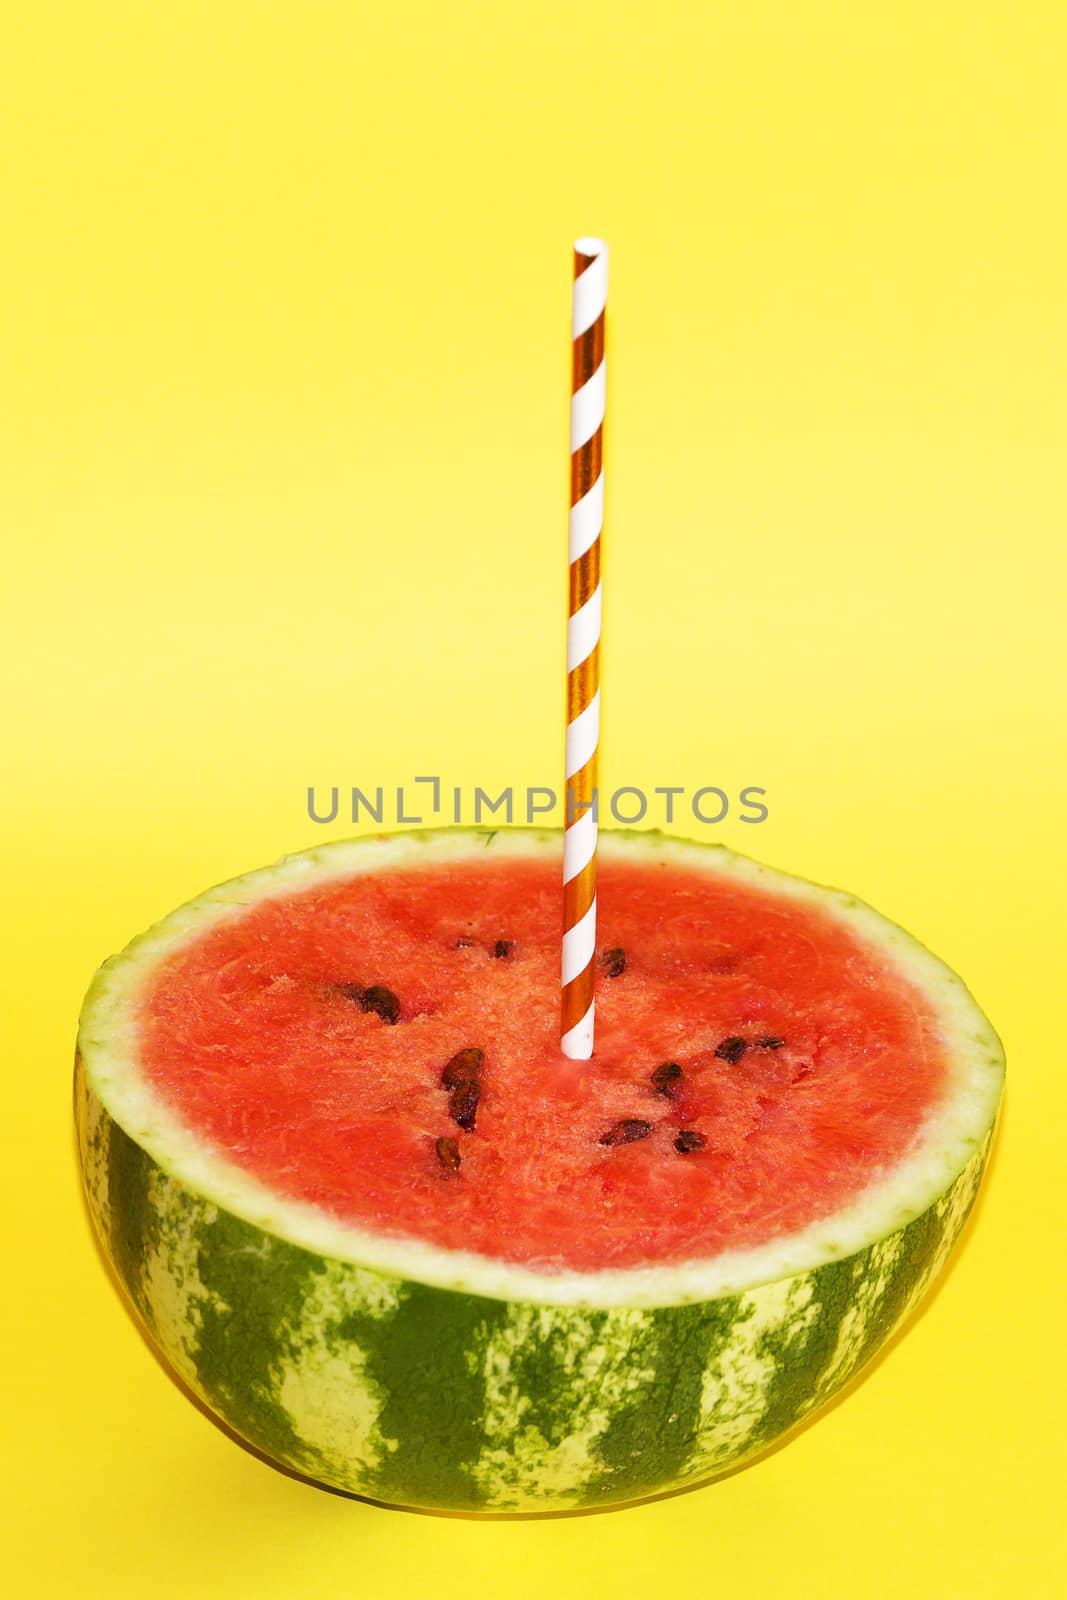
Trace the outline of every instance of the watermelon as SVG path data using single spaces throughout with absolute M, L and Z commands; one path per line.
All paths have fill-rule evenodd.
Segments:
M 643 832 L 601 835 L 596 1053 L 588 1064 L 559 1053 L 560 834 L 549 831 L 448 829 L 328 844 L 210 890 L 159 923 L 100 968 L 83 1007 L 75 1070 L 75 1104 L 85 1191 L 102 1247 L 159 1353 L 208 1409 L 266 1457 L 318 1483 L 398 1506 L 506 1514 L 602 1507 L 702 1482 L 757 1455 L 835 1394 L 877 1352 L 938 1274 L 973 1203 L 993 1134 L 1004 1070 L 1000 1042 L 959 979 L 908 935 L 853 897 L 772 870 L 728 851 Z

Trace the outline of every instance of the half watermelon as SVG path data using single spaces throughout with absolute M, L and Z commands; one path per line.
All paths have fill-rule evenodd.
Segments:
M 761 1451 L 835 1393 L 880 1347 L 938 1273 L 972 1205 L 989 1148 L 1004 1076 L 1000 1042 L 958 978 L 906 934 L 854 898 L 771 870 L 725 850 L 643 833 L 601 835 L 597 1051 L 591 1064 L 567 1061 L 558 1050 L 560 835 L 552 832 L 446 830 L 330 844 L 211 890 L 149 930 L 99 970 L 82 1013 L 74 1088 L 85 1189 L 102 1244 L 158 1350 L 209 1408 L 267 1456 L 319 1482 L 396 1505 L 492 1513 L 603 1506 L 700 1482 Z

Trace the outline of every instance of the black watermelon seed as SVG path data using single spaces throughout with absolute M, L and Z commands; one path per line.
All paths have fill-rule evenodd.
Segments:
M 448 1170 L 453 1171 L 458 1169 L 461 1163 L 461 1157 L 456 1141 L 448 1137 L 438 1137 L 435 1142 L 435 1153 L 440 1164 Z
M 679 1064 L 675 1062 L 665 1062 L 657 1067 L 650 1076 L 650 1081 L 659 1093 L 671 1098 L 680 1084 L 682 1077 L 682 1070 Z
M 620 947 L 602 950 L 599 959 L 599 968 L 610 978 L 615 978 L 621 975 L 626 969 L 626 956 L 624 950 Z
M 653 1130 L 653 1126 L 650 1122 L 640 1119 L 624 1119 L 614 1124 L 599 1140 L 600 1144 L 608 1146 L 618 1146 L 645 1139 Z
M 674 1148 L 681 1154 L 689 1153 L 703 1148 L 706 1144 L 706 1136 L 693 1129 L 682 1129 L 674 1140 Z
M 440 1086 L 449 1089 L 455 1089 L 461 1085 L 475 1081 L 484 1059 L 484 1052 L 476 1047 L 467 1047 L 457 1052 L 446 1064 L 440 1075 Z
M 506 958 L 510 955 L 513 948 L 513 941 L 505 939 L 498 939 L 495 943 L 493 951 L 494 958 L 502 959 Z
M 776 1050 L 784 1046 L 785 1042 L 783 1038 L 776 1036 L 769 1036 L 758 1040 L 759 1047 L 772 1050 Z
M 739 1036 L 732 1036 L 722 1040 L 714 1051 L 715 1056 L 732 1064 L 737 1062 L 745 1052 L 747 1048 L 747 1042 Z
M 481 1093 L 478 1083 L 474 1080 L 458 1084 L 452 1091 L 449 1100 L 449 1115 L 465 1132 L 474 1129 L 477 1109 Z
M 371 985 L 363 991 L 360 1003 L 364 1011 L 372 1011 L 379 1015 L 383 1022 L 393 1025 L 399 1021 L 400 1013 L 400 1003 L 396 995 L 384 985 Z

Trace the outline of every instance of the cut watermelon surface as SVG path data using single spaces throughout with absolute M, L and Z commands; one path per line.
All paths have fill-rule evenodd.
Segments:
M 576 1067 L 559 1050 L 560 875 L 556 859 L 540 854 L 360 875 L 264 902 L 185 945 L 156 970 L 140 1004 L 139 1045 L 143 1073 L 160 1100 L 192 1131 L 277 1193 L 320 1206 L 340 1220 L 505 1259 L 586 1270 L 681 1260 L 763 1242 L 834 1211 L 902 1156 L 949 1087 L 949 1067 L 934 1006 L 911 981 L 839 919 L 722 873 L 709 883 L 665 857 L 603 862 L 601 938 L 623 970 L 600 978 L 595 1060 Z M 480 1052 L 468 1083 L 442 1084 L 449 1062 L 462 1050 Z M 443 1166 L 435 1147 L 439 1137 L 453 1138 L 459 1165 Z M 368 989 L 394 997 L 383 1015 L 365 1000 Z M 696 1147 L 677 1151 L 682 1131 Z
M 758 1451 L 834 1392 L 879 1346 L 939 1269 L 975 1195 L 999 1099 L 1003 1059 L 994 1034 L 957 977 L 900 930 L 851 897 L 773 872 L 726 851 L 641 834 L 601 836 L 596 1050 L 592 1063 L 571 1062 L 559 1052 L 560 841 L 558 833 L 444 831 L 330 845 L 216 889 L 175 913 L 102 968 L 83 1012 L 76 1087 L 87 1193 L 105 1247 L 161 1350 L 210 1407 L 268 1455 L 318 1480 L 394 1503 L 476 1510 L 547 1510 L 610 1503 L 700 1480 Z

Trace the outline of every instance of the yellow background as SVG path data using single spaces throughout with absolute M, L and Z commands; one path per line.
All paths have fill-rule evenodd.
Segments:
M 815 0 L 401 3 L 35 3 L 3 5 L 2 453 L 5 917 L 5 1246 L 3 1568 L 17 1596 L 603 1596 L 729 1592 L 826 1597 L 1053 1595 L 1063 1575 L 1063 956 L 1067 239 L 1063 202 L 1067 13 L 1056 3 Z M 695 831 L 870 898 L 958 967 L 1006 1040 L 1012 1076 L 1002 1138 L 978 1218 L 930 1307 L 846 1400 L 758 1466 L 702 1491 L 605 1516 L 490 1524 L 390 1512 L 321 1493 L 273 1472 L 207 1424 L 155 1365 L 99 1266 L 80 1206 L 68 1129 L 68 1077 L 76 1011 L 95 964 L 148 922 L 210 883 L 351 828 L 308 821 L 306 786 L 397 784 L 428 772 L 467 786 L 554 782 L 560 758 L 570 241 L 601 232 L 612 245 L 603 782 L 767 787 L 769 821 Z

